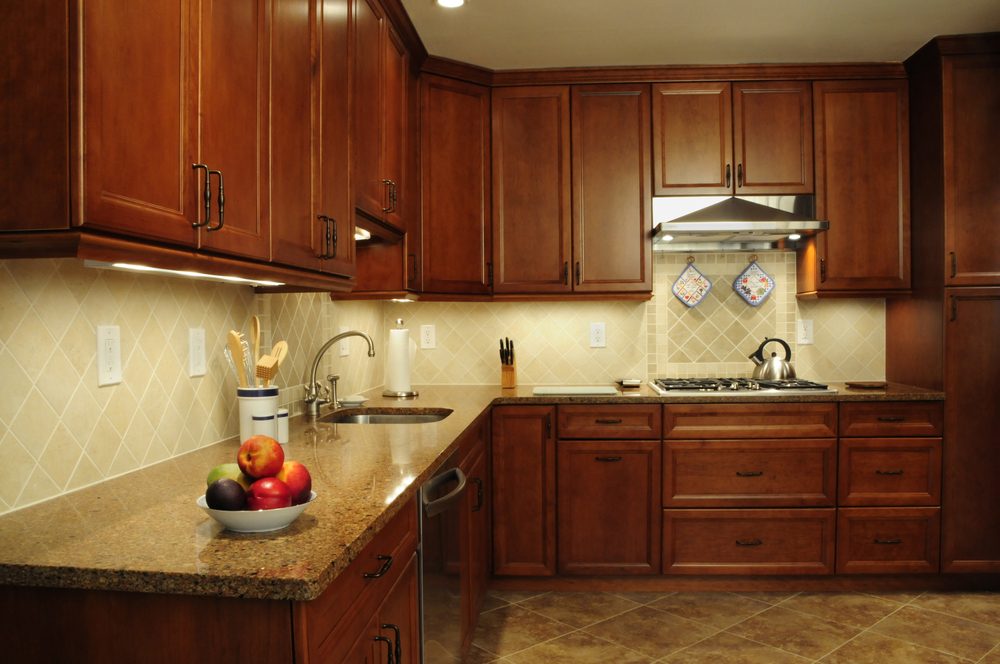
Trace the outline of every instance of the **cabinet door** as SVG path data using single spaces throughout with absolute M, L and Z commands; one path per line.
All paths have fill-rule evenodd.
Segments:
M 563 574 L 658 574 L 660 569 L 661 522 L 660 483 L 661 441 L 559 441 L 558 445 L 558 544 L 559 572 Z
M 1000 285 L 1000 188 L 997 184 L 997 175 L 1000 170 L 1000 71 L 1000 54 L 951 56 L 943 58 L 944 126 L 945 230 L 947 285 Z
M 377 0 L 352 0 L 354 11 L 354 79 L 352 83 L 353 100 L 352 117 L 352 137 L 353 141 L 351 165 L 355 205 L 360 210 L 376 219 L 383 219 L 386 197 L 387 187 L 382 181 L 384 87 L 383 83 L 385 50 L 384 46 L 386 17 Z
M 758 82 L 733 84 L 735 194 L 745 195 L 813 194 L 813 142 L 812 87 L 810 82 Z
M 799 291 L 861 291 L 907 289 L 910 285 L 910 251 L 908 122 L 907 83 L 902 80 L 887 81 L 823 81 L 814 83 L 814 123 L 816 154 L 816 212 L 818 219 L 830 220 L 830 230 L 817 234 L 814 247 L 810 243 L 805 252 L 804 278 Z
M 734 190 L 732 99 L 730 83 L 664 83 L 653 85 L 654 195 L 731 195 Z
M 387 38 L 385 42 L 385 89 L 384 154 L 382 176 L 384 180 L 389 180 L 388 189 L 382 189 L 388 197 L 384 205 L 388 210 L 385 215 L 385 220 L 403 232 L 407 228 L 403 214 L 405 193 L 405 158 L 407 150 L 407 81 L 409 66 L 409 56 L 398 34 L 387 21 Z
M 556 571 L 556 454 L 553 427 L 555 408 L 550 406 L 527 406 L 523 407 L 497 407 L 492 412 L 493 508 L 493 547 L 494 573 L 498 575 L 554 575 Z
M 422 81 L 421 141 L 423 198 L 422 254 L 424 292 L 489 294 L 491 283 L 491 234 L 489 210 L 490 180 L 489 148 L 490 142 L 490 93 L 488 88 L 434 76 L 425 76 Z
M 942 572 L 1000 573 L 1000 465 L 996 443 L 1000 422 L 1000 402 L 996 396 L 1000 391 L 1000 347 L 995 340 L 1000 326 L 1000 288 L 946 289 L 945 348 L 945 375 L 944 390 L 948 396 L 945 408 L 942 503 Z
M 394 646 L 393 662 L 404 662 L 408 664 L 418 664 L 420 660 L 420 647 L 418 569 L 418 553 L 412 553 L 405 569 L 383 602 L 379 610 L 376 633 L 391 640 Z M 388 646 L 384 642 L 377 645 L 378 662 L 390 661 L 385 655 Z M 398 647 L 396 630 L 391 626 L 398 628 Z
M 463 513 L 463 571 L 468 571 L 463 578 L 462 599 L 462 640 L 463 646 L 471 641 L 481 607 L 485 598 L 489 576 L 490 544 L 488 499 L 490 487 L 488 481 L 485 445 L 479 445 L 477 449 L 463 465 L 470 483 L 462 509 Z
M 314 207 L 311 222 L 311 237 L 316 254 L 331 254 L 336 258 L 322 260 L 323 271 L 349 276 L 355 274 L 354 208 L 350 195 L 350 164 L 349 95 L 344 92 L 350 89 L 350 29 L 349 6 L 352 0 L 322 0 L 318 5 L 318 49 L 319 69 L 315 79 L 317 107 L 314 117 L 317 129 L 314 136 L 315 157 L 314 189 Z M 326 223 L 318 219 L 319 214 L 330 218 L 331 234 L 330 247 L 326 242 Z M 337 232 L 337 243 L 332 242 L 334 227 Z
M 212 250 L 266 260 L 270 258 L 270 233 L 267 197 L 269 138 L 269 103 L 266 59 L 268 52 L 270 22 L 266 19 L 266 0 L 205 0 L 201 5 L 201 25 L 199 162 L 222 173 L 225 198 L 223 228 L 217 231 L 201 230 L 201 246 Z M 213 199 L 211 227 L 215 228 L 220 220 L 217 206 L 219 178 L 212 176 Z
M 270 194 L 272 242 L 272 261 L 319 270 L 320 236 L 313 221 L 312 138 L 313 107 L 312 100 L 312 80 L 313 76 L 312 45 L 316 4 L 310 3 L 305 9 L 301 0 L 271 0 L 271 43 L 269 64 L 270 78 L 281 83 L 280 92 L 272 96 L 270 105 L 271 141 L 270 152 Z
M 571 292 L 569 275 L 572 256 L 570 146 L 570 88 L 566 86 L 499 88 L 492 90 L 493 238 L 495 273 L 494 293 L 536 293 Z
M 649 292 L 652 287 L 650 160 L 650 87 L 646 85 L 603 85 L 599 86 L 574 86 L 572 91 L 573 222 L 575 231 L 574 254 L 574 291 Z
M 335 664 L 380 664 L 386 660 L 384 655 L 386 647 L 384 643 L 375 641 L 374 636 L 379 633 L 379 616 L 375 614 L 364 628 L 351 649 L 344 658 L 335 662 Z
M 84 218 L 73 222 L 195 247 L 199 233 L 191 224 L 197 217 L 196 202 L 201 200 L 203 176 L 192 171 L 195 155 L 197 89 L 192 78 L 198 33 L 188 0 L 158 0 L 140 3 L 100 1 L 83 4 L 83 66 Z M 258 127 L 254 116 L 249 127 Z M 251 74 L 258 72 L 254 62 Z

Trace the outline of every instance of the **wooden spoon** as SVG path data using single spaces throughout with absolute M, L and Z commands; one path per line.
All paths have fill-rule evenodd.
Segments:
M 259 352 L 260 342 L 260 322 L 258 316 L 254 315 L 251 320 L 251 329 L 250 333 L 251 339 L 251 344 L 253 348 L 253 352 L 254 366 L 257 366 L 260 358 Z M 258 388 L 260 387 L 260 380 L 258 376 L 255 383 Z

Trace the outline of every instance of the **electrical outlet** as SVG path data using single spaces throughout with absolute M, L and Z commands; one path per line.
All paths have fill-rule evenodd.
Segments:
M 98 387 L 122 383 L 121 366 L 121 351 L 120 330 L 119 326 L 97 326 Z
M 814 327 L 813 320 L 807 319 L 797 320 L 797 329 L 796 342 L 800 345 L 809 345 L 813 344 L 813 331 Z
M 606 347 L 606 330 L 605 323 L 590 323 L 590 347 Z
M 339 356 L 342 357 L 348 356 L 350 348 L 349 345 L 350 341 L 350 337 L 343 339 L 339 342 Z M 338 333 L 343 333 L 349 331 L 350 328 L 346 326 L 338 326 Z
M 421 325 L 420 330 L 421 349 L 436 349 L 436 331 L 434 325 Z
M 206 372 L 205 329 L 201 328 L 189 328 L 189 377 L 195 377 L 204 376 Z

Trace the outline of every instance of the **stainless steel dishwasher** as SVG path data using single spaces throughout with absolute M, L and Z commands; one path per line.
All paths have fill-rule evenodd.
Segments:
M 422 488 L 418 507 L 420 511 L 420 542 L 419 547 L 421 616 L 421 656 L 423 664 L 454 664 L 461 661 L 461 599 L 462 575 L 469 572 L 461 569 L 460 544 L 460 505 L 466 489 L 466 477 L 457 466 L 457 450 Z

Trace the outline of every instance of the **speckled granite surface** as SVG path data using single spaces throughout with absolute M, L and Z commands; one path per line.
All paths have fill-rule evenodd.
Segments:
M 405 425 L 336 425 L 293 418 L 285 458 L 302 462 L 310 469 L 318 498 L 289 528 L 271 533 L 241 534 L 226 531 L 194 503 L 204 491 L 207 472 L 218 464 L 234 461 L 239 442 L 234 439 L 0 517 L 0 584 L 112 589 L 129 591 L 303 600 L 315 599 L 399 510 L 407 506 L 419 487 L 457 446 L 462 433 L 485 415 L 490 404 L 649 403 L 941 400 L 942 393 L 891 384 L 888 390 L 848 390 L 843 384 L 833 384 L 840 394 L 790 397 L 701 397 L 680 399 L 660 397 L 646 386 L 620 397 L 593 396 L 531 397 L 531 385 L 503 391 L 497 386 L 420 386 L 420 398 L 407 401 L 388 400 L 369 392 L 368 409 L 344 409 L 344 414 L 361 410 L 447 408 L 455 412 L 438 423 Z

